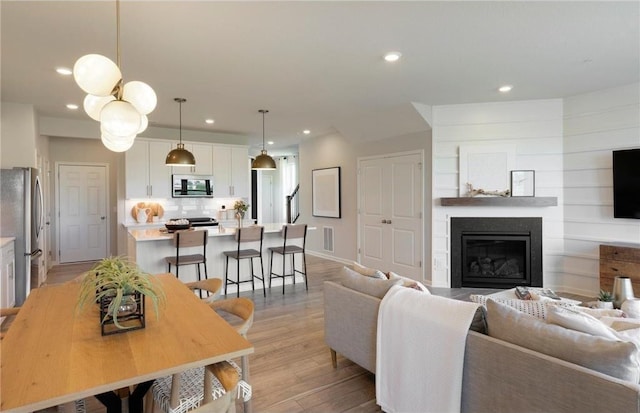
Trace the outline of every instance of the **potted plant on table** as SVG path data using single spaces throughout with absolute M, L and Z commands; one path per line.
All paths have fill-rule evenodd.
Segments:
M 156 280 L 150 275 L 144 272 L 134 263 L 123 257 L 110 257 L 101 260 L 90 270 L 81 282 L 78 310 L 81 310 L 88 303 L 98 302 L 100 309 L 100 320 L 103 335 L 134 329 L 144 328 L 144 295 L 152 301 L 156 315 L 159 316 L 159 305 L 165 300 L 164 293 Z
M 597 304 L 598 308 L 611 309 L 613 309 L 613 302 L 614 298 L 612 293 L 608 291 L 602 290 L 601 289 L 598 296 L 598 300 Z

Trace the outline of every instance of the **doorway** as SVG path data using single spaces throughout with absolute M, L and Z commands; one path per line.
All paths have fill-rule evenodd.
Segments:
M 424 280 L 423 259 L 424 232 L 423 213 L 423 153 L 418 151 L 398 154 L 390 154 L 378 157 L 365 158 L 358 160 L 358 255 L 360 263 L 366 266 L 379 269 L 385 272 L 391 271 L 420 281 Z
M 108 233 L 108 206 L 107 187 L 108 165 L 104 164 L 91 165 L 79 164 L 59 164 L 57 169 L 58 189 L 57 195 L 58 223 L 58 263 L 66 263 L 97 260 L 107 257 Z

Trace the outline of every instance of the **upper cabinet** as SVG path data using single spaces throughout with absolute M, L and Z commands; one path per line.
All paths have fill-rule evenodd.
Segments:
M 172 167 L 173 174 L 185 174 L 208 175 L 213 175 L 213 148 L 211 144 L 185 143 L 185 149 L 192 153 L 194 155 L 196 162 L 196 166 L 186 167 Z M 172 147 L 175 148 L 177 144 Z
M 167 155 L 172 148 L 171 142 L 167 141 L 149 140 L 137 138 L 134 144 L 125 154 L 126 198 L 145 198 L 149 197 L 158 198 L 171 198 L 171 178 L 172 168 L 165 165 L 165 160 Z
M 220 197 L 250 198 L 250 168 L 248 151 L 248 147 L 227 145 L 213 145 L 213 154 L 214 196 Z

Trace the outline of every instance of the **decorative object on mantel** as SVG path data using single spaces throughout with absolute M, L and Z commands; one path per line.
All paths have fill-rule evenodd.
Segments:
M 459 145 L 459 174 L 458 181 L 460 197 L 465 196 L 466 184 L 471 182 L 479 188 L 509 188 L 509 171 L 515 169 L 515 158 L 516 148 L 515 144 L 508 144 L 503 143 L 492 145 Z
M 238 221 L 238 228 L 242 228 L 242 220 L 244 219 L 246 211 L 248 210 L 249 204 L 248 204 L 242 200 L 239 200 L 235 202 L 234 207 L 235 212 L 236 210 L 235 216 Z
M 483 189 L 475 189 L 472 184 L 468 183 L 467 184 L 468 191 L 467 194 L 468 197 L 474 197 L 483 195 L 486 196 L 494 196 L 507 197 L 511 194 L 509 189 L 502 191 L 494 190 L 496 191 L 487 191 Z
M 156 280 L 148 274 L 141 271 L 137 265 L 122 257 L 109 257 L 101 260 L 87 273 L 81 283 L 79 300 L 77 306 L 79 312 L 88 303 L 97 302 L 99 306 L 101 334 L 108 335 L 133 330 L 145 328 L 145 296 L 152 300 L 156 315 L 159 316 L 159 305 L 165 301 L 164 293 Z
M 80 57 L 76 62 L 73 69 L 74 78 L 79 87 L 87 93 L 83 105 L 86 112 L 91 118 L 100 122 L 102 144 L 110 150 L 116 152 L 124 152 L 132 146 L 136 136 L 147 128 L 148 122 L 147 115 L 155 109 L 157 102 L 157 97 L 153 89 L 144 82 L 132 81 L 124 84 L 121 73 L 120 28 L 119 0 L 116 0 L 116 19 L 117 27 L 116 34 L 116 63 L 104 56 L 97 54 L 90 54 Z
M 490 197 L 460 197 L 440 198 L 440 204 L 443 206 L 498 206 L 503 207 L 507 206 L 514 207 L 542 207 L 557 206 L 558 204 L 557 197 L 503 197 L 494 196 Z
M 609 309 L 613 309 L 613 295 L 610 291 L 600 290 L 598 297 L 597 304 L 597 308 Z
M 626 300 L 634 298 L 633 288 L 630 278 L 625 276 L 616 276 L 614 279 L 613 290 L 614 302 L 614 307 L 620 309 L 622 305 Z
M 511 173 L 511 197 L 531 197 L 535 196 L 535 170 L 512 170 Z
M 195 166 L 196 164 L 195 158 L 193 154 L 184 148 L 184 144 L 182 142 L 182 112 L 181 108 L 183 103 L 187 100 L 183 98 L 174 98 L 174 101 L 179 102 L 179 142 L 176 148 L 170 151 L 165 160 L 165 165 L 170 166 Z

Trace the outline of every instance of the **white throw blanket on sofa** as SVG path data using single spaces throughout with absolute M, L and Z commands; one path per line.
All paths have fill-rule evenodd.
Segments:
M 376 390 L 377 402 L 385 412 L 392 413 L 435 412 L 439 413 L 460 411 L 464 355 L 467 333 L 478 304 L 440 297 L 399 286 L 393 286 L 383 298 L 379 309 L 377 335 Z

